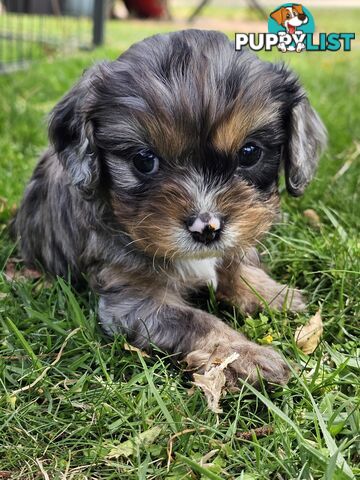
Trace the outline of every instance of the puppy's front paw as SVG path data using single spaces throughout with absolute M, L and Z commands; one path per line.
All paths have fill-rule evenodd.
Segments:
M 190 369 L 202 374 L 214 366 L 221 364 L 227 358 L 234 353 L 238 354 L 238 358 L 228 365 L 225 371 L 226 378 L 228 386 L 232 387 L 237 385 L 237 379 L 242 378 L 255 385 L 259 383 L 259 376 L 269 383 L 284 385 L 289 380 L 290 374 L 289 368 L 280 354 L 271 348 L 261 346 L 245 340 L 239 335 L 239 341 L 229 343 L 228 338 L 212 346 L 206 346 L 203 348 L 189 353 L 184 360 L 186 361 Z

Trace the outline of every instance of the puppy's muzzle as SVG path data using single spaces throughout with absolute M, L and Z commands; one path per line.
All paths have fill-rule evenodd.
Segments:
M 220 236 L 222 228 L 222 222 L 220 218 L 216 215 L 211 213 L 205 212 L 197 215 L 193 215 L 188 218 L 186 222 L 187 228 L 191 234 L 192 238 L 196 241 L 201 243 L 208 244 L 218 240 Z

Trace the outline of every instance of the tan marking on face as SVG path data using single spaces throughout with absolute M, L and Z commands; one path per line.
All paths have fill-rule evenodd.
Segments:
M 215 149 L 229 154 L 237 152 L 245 142 L 247 137 L 251 132 L 255 131 L 270 122 L 276 119 L 279 115 L 279 110 L 277 104 L 273 103 L 267 106 L 262 103 L 256 103 L 250 108 L 246 108 L 242 106 L 236 107 L 223 119 L 219 123 L 214 130 L 212 138 L 212 143 Z
M 127 201 L 122 202 L 120 199 L 113 196 L 112 201 L 112 205 L 114 213 L 129 234 L 132 238 L 134 247 L 143 251 L 150 256 L 162 257 L 168 259 L 178 254 L 179 249 L 174 232 L 183 226 L 184 222 L 188 216 L 191 204 L 191 200 L 185 188 L 173 180 L 170 180 L 159 185 L 159 188 L 153 190 L 149 198 L 141 204 L 141 208 L 136 208 Z
M 222 195 L 218 197 L 217 204 L 219 211 L 229 219 L 226 225 L 227 232 L 233 239 L 234 244 L 236 249 L 240 247 L 243 251 L 256 244 L 257 240 L 261 239 L 270 228 L 278 211 L 279 205 L 279 197 L 276 191 L 266 200 L 261 199 L 255 187 L 249 186 L 244 182 L 238 181 Z
M 157 154 L 165 158 L 171 159 L 176 157 L 187 148 L 191 147 L 191 136 L 190 132 L 186 132 L 186 126 L 177 124 L 163 112 L 164 113 L 159 113 L 157 117 L 148 116 L 144 122 L 146 131 L 151 144 Z

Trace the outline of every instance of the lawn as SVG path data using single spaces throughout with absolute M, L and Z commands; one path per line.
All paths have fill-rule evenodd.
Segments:
M 271 311 L 249 318 L 223 310 L 215 301 L 209 301 L 208 308 L 260 343 L 270 342 L 284 353 L 293 368 L 293 377 L 288 385 L 269 394 L 262 388 L 259 392 L 242 382 L 239 393 L 229 393 L 222 402 L 223 414 L 210 413 L 200 390 L 189 394 L 190 378 L 179 365 L 174 365 L 161 355 L 151 359 L 124 349 L 124 338 L 108 339 L 101 333 L 96 317 L 96 298 L 91 292 L 79 294 L 63 281 L 19 280 L 10 283 L 0 274 L 0 479 L 188 479 L 350 479 L 360 475 L 360 329 L 359 246 L 360 164 L 360 49 L 347 53 L 311 53 L 287 56 L 286 60 L 298 73 L 329 131 L 329 146 L 321 161 L 317 177 L 301 199 L 289 198 L 284 190 L 282 198 L 283 218 L 264 242 L 263 257 L 274 277 L 305 289 L 309 305 L 308 312 L 297 315 Z M 40 153 L 46 144 L 46 114 L 88 65 L 100 58 L 114 58 L 134 41 L 152 33 L 177 28 L 165 23 L 159 25 L 123 22 L 109 24 L 109 46 L 65 58 L 49 58 L 24 71 L 0 78 L 0 271 L 4 270 L 8 257 L 16 254 L 7 233 L 6 226 Z M 311 356 L 304 355 L 295 345 L 293 333 L 321 307 L 324 331 L 320 345 Z M 360 20 L 360 8 L 349 16 L 346 11 L 326 12 L 322 31 L 352 31 Z M 302 212 L 310 208 L 318 214 L 320 221 L 314 225 Z M 284 59 L 275 53 L 261 55 L 271 60 Z M 334 26 L 334 14 L 342 28 Z

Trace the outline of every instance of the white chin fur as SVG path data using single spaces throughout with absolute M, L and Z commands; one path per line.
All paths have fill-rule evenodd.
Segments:
M 217 258 L 205 258 L 201 259 L 178 259 L 175 264 L 176 270 L 182 281 L 191 286 L 211 285 L 216 291 L 217 285 L 217 274 L 216 272 Z

